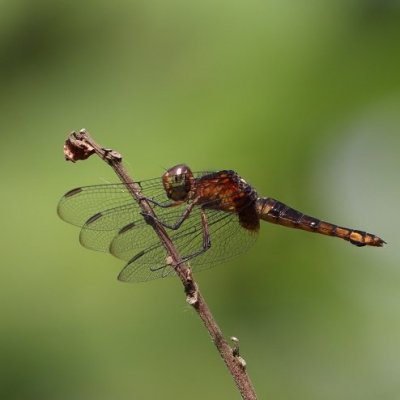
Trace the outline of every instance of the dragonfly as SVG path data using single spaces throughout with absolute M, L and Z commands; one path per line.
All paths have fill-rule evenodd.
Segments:
M 260 220 L 268 222 L 343 239 L 358 247 L 368 246 L 382 247 L 386 242 L 376 235 L 363 231 L 336 225 L 304 214 L 275 199 L 268 197 L 260 197 L 255 189 L 233 170 L 223 170 L 215 172 L 193 172 L 186 164 L 179 164 L 167 170 L 161 177 L 138 182 L 144 199 L 150 203 L 154 211 L 154 218 L 165 228 L 184 262 L 190 261 L 193 272 L 202 270 L 223 262 L 244 252 L 254 243 L 260 228 Z M 119 280 L 127 282 L 138 282 L 175 275 L 175 271 L 165 248 L 154 233 L 151 223 L 130 193 L 124 183 L 85 186 L 70 190 L 62 197 L 58 205 L 58 215 L 65 221 L 81 228 L 79 240 L 84 247 L 94 250 L 108 252 L 127 263 L 118 276 Z

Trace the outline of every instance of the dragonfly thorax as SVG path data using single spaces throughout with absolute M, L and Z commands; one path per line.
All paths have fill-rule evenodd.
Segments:
M 194 190 L 194 181 L 193 173 L 187 165 L 183 164 L 179 164 L 169 169 L 163 174 L 162 179 L 163 184 L 166 194 L 171 200 L 176 201 L 184 201 L 189 199 Z

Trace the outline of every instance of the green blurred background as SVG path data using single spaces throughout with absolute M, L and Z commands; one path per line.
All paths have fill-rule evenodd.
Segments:
M 4 0 L 0 2 L 0 102 L 2 205 L 0 301 L 0 399 L 239 399 L 231 378 L 197 317 L 186 303 L 179 280 L 167 279 L 144 284 L 122 284 L 115 279 L 124 264 L 109 255 L 89 251 L 78 245 L 78 229 L 63 223 L 56 215 L 56 204 L 63 193 L 76 186 L 117 181 L 110 169 L 97 158 L 75 164 L 63 162 L 62 144 L 70 130 L 86 127 L 100 143 L 122 152 L 133 177 L 143 179 L 161 175 L 163 168 L 185 161 L 194 169 L 235 169 L 264 195 L 275 197 L 311 215 L 381 235 L 389 244 L 384 249 L 358 248 L 342 241 L 264 223 L 257 244 L 246 254 L 222 266 L 198 275 L 200 286 L 226 336 L 239 336 L 242 352 L 260 399 L 400 399 L 400 290 L 398 217 L 400 156 L 400 3 L 388 0 L 284 1 L 96 1 Z

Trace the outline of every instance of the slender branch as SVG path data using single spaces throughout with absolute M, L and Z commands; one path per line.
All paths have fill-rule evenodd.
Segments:
M 244 400 L 255 400 L 257 397 L 246 368 L 246 364 L 243 358 L 239 356 L 238 339 L 232 338 L 235 344 L 233 348 L 228 344 L 223 335 L 201 293 L 197 284 L 192 275 L 190 267 L 186 262 L 183 262 L 174 244 L 169 237 L 165 228 L 158 222 L 157 218 L 147 218 L 146 221 L 152 226 L 160 241 L 165 248 L 170 260 L 171 267 L 174 268 L 184 287 L 187 301 L 197 313 L 203 322 L 221 356 L 232 376 Z M 142 196 L 140 187 L 127 173 L 122 163 L 122 158 L 120 154 L 110 149 L 105 148 L 99 145 L 94 141 L 86 130 L 83 129 L 78 132 L 72 132 L 66 141 L 64 147 L 64 153 L 67 160 L 75 162 L 79 160 L 85 160 L 93 154 L 97 155 L 108 163 L 113 169 L 134 199 L 137 201 L 142 210 L 144 215 L 156 216 L 151 206 L 144 196 Z

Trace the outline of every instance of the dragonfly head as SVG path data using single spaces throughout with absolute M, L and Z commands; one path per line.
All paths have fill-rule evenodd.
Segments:
M 179 164 L 169 169 L 163 174 L 162 179 L 163 185 L 167 195 L 170 200 L 177 201 L 184 201 L 188 199 L 194 187 L 194 180 L 193 173 L 187 165 L 183 164 Z

